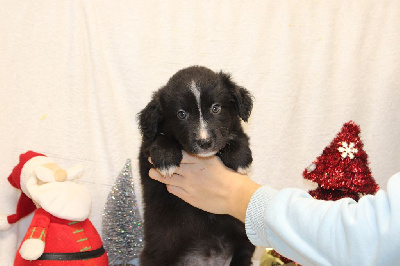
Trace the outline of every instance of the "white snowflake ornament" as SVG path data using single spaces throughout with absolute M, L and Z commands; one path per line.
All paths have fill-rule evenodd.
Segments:
M 342 142 L 342 146 L 338 148 L 338 151 L 341 152 L 341 156 L 344 158 L 349 157 L 350 159 L 354 159 L 355 155 L 358 151 L 357 147 L 356 149 L 355 147 L 355 143 L 351 142 L 349 144 L 346 142 Z

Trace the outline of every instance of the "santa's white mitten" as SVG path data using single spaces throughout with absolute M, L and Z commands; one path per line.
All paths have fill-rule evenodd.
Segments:
M 26 260 L 35 260 L 39 258 L 43 253 L 44 252 L 45 244 L 42 240 L 38 239 L 26 239 L 22 244 L 19 252 L 20 252 L 21 257 Z

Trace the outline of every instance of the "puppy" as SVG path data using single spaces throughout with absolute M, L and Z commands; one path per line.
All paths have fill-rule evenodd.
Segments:
M 167 84 L 155 92 L 150 103 L 138 114 L 139 126 L 142 136 L 142 142 L 139 159 L 144 205 L 144 233 L 145 245 L 140 260 L 142 266 L 189 265 L 252 265 L 251 260 L 255 247 L 248 241 L 243 223 L 229 215 L 214 215 L 193 207 L 167 191 L 165 185 L 151 179 L 148 175 L 150 168 L 155 167 L 165 176 L 171 175 L 181 162 L 183 150 L 201 157 L 217 155 L 226 166 L 241 173 L 246 173 L 252 162 L 252 157 L 249 145 L 249 139 L 242 129 L 240 118 L 247 122 L 252 109 L 252 97 L 246 89 L 235 84 L 228 75 L 222 72 L 216 73 L 204 67 L 194 66 L 179 71 L 171 77 Z M 147 161 L 150 155 L 153 165 Z

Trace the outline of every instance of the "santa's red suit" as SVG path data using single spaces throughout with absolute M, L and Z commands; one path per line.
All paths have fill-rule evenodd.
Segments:
M 102 245 L 102 242 L 98 233 L 88 218 L 81 222 L 76 222 L 58 218 L 52 215 L 40 207 L 36 210 L 31 223 L 23 241 L 30 239 L 39 239 L 45 243 L 44 253 L 37 260 L 29 261 L 22 258 L 18 249 L 14 265 L 55 265 L 55 263 L 58 265 L 107 265 L 107 255 Z
M 81 174 L 80 168 L 72 168 L 65 171 L 46 156 L 35 152 L 30 151 L 21 155 L 19 164 L 15 166 L 8 180 L 15 187 L 22 190 L 21 196 L 17 205 L 17 210 L 15 214 L 0 218 L 0 229 L 6 229 L 12 224 L 34 211 L 34 215 L 31 223 L 15 257 L 14 265 L 108 265 L 108 257 L 103 247 L 100 236 L 88 218 L 91 202 L 89 193 L 85 187 L 73 181 L 76 176 Z M 61 170 L 65 173 L 63 178 L 58 174 Z

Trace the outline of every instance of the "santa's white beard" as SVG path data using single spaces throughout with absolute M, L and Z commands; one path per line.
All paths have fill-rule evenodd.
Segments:
M 69 181 L 63 182 L 52 182 L 39 185 L 33 185 L 28 188 L 29 192 L 32 196 L 32 200 L 49 213 L 59 218 L 74 221 L 82 221 L 88 218 L 91 206 L 91 200 L 90 193 L 86 187 L 82 185 Z

